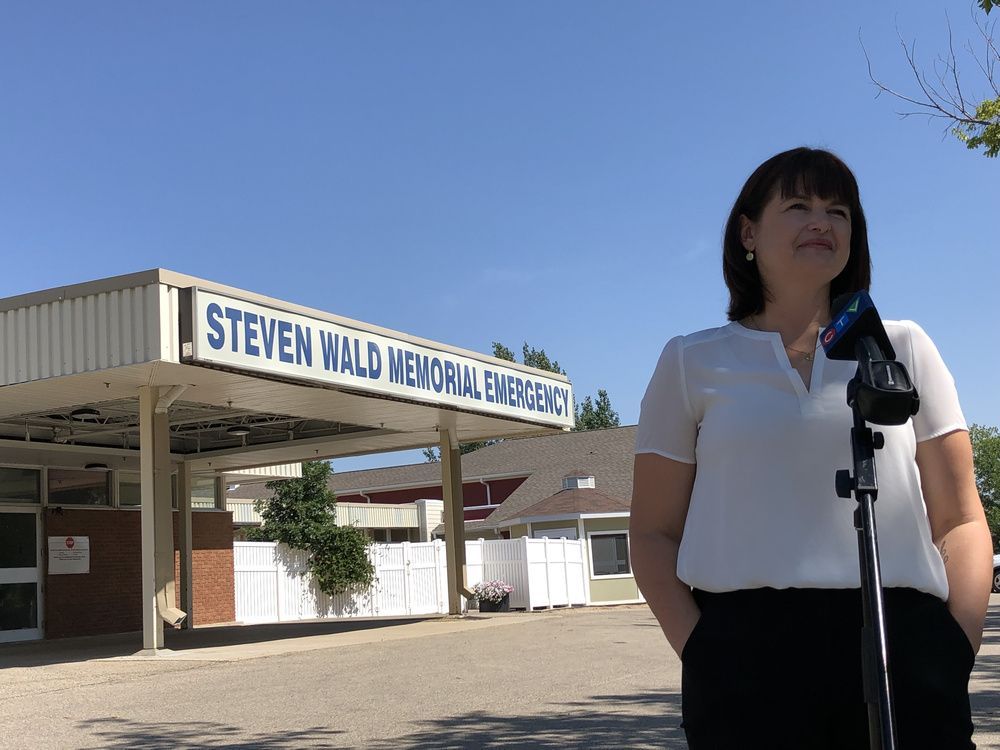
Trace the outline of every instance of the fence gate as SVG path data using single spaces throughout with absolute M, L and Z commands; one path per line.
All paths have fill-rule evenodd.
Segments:
M 307 570 L 307 554 L 276 543 L 234 542 L 236 620 L 246 623 L 282 622 L 311 619 L 446 614 L 448 610 L 447 575 L 445 547 L 441 541 L 423 543 L 373 544 L 368 548 L 377 578 L 370 589 L 329 597 L 317 588 Z M 467 583 L 470 587 L 479 581 L 501 579 L 514 586 L 510 599 L 511 607 L 527 609 L 586 604 L 585 540 L 512 539 L 510 540 L 481 540 L 466 542 Z

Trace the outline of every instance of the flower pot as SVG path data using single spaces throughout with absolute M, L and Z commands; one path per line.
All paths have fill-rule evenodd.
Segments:
M 479 612 L 509 612 L 509 595 L 505 595 L 500 601 L 489 601 L 481 599 L 479 601 Z

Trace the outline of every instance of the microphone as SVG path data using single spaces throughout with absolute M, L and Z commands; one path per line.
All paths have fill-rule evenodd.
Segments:
M 878 354 L 877 359 L 895 359 L 895 353 L 878 313 L 869 295 L 864 291 L 839 295 L 831 304 L 831 310 L 836 312 L 830 325 L 823 331 L 821 342 L 828 359 L 843 360 L 857 360 L 856 345 L 859 340 L 871 338 Z
M 875 424 L 902 425 L 919 410 L 919 397 L 904 365 L 895 360 L 895 353 L 875 306 L 867 292 L 859 291 L 838 296 L 830 306 L 835 312 L 831 324 L 821 333 L 821 343 L 828 359 L 858 361 L 858 372 L 848 385 L 847 402 L 853 408 L 857 407 L 866 420 Z

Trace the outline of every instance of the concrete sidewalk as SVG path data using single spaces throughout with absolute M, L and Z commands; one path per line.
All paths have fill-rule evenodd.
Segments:
M 141 649 L 141 632 L 0 645 L 0 669 L 109 660 L 207 661 L 231 662 L 306 651 L 385 642 L 515 624 L 527 618 L 538 619 L 553 615 L 542 612 L 480 613 L 475 612 L 462 616 L 438 616 L 389 619 L 379 618 L 360 618 L 344 621 L 307 621 L 272 624 L 215 626 L 185 630 L 166 629 L 165 634 L 166 648 L 150 653 Z

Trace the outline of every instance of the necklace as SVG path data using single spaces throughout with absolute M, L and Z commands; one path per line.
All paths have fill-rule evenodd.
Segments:
M 814 361 L 816 352 L 821 344 L 817 344 L 816 348 L 811 351 L 805 351 L 783 344 L 784 348 L 789 351 L 794 352 L 801 355 L 806 362 L 810 362 Z M 763 332 L 756 323 L 754 316 L 750 316 L 747 320 L 751 327 L 759 332 Z

